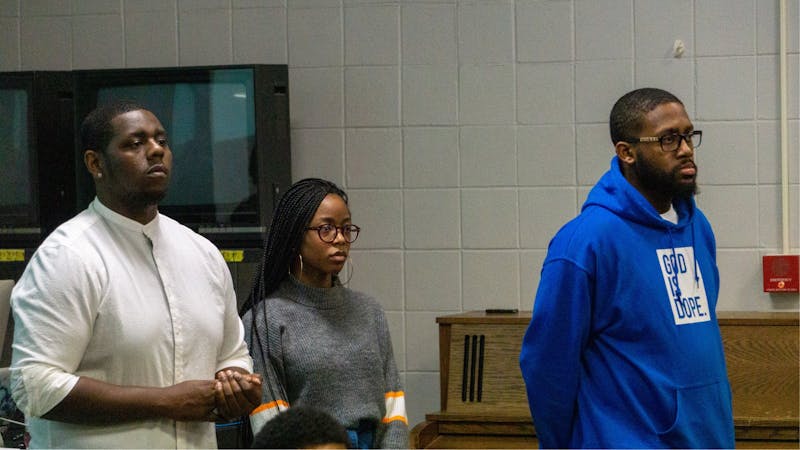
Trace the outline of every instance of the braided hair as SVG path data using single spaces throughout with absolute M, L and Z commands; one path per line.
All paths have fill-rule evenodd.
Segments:
M 298 254 L 307 227 L 325 197 L 329 194 L 337 194 L 347 205 L 348 199 L 346 193 L 335 184 L 329 181 L 318 178 L 307 178 L 296 182 L 284 193 L 274 212 L 273 219 L 266 240 L 261 263 L 247 300 L 242 308 L 242 312 L 257 305 L 278 288 L 282 281 L 288 277 L 290 265 Z
M 275 370 L 277 379 L 283 381 L 277 386 L 273 386 L 266 377 L 267 388 L 272 392 L 276 389 L 284 395 L 285 377 L 270 364 L 269 327 L 264 327 L 267 333 L 264 347 L 256 321 L 256 308 L 263 308 L 263 319 L 267 321 L 266 298 L 276 290 L 289 275 L 290 265 L 299 254 L 301 245 L 306 229 L 325 197 L 330 194 L 339 195 L 347 205 L 348 199 L 344 191 L 332 182 L 317 178 L 307 178 L 296 182 L 287 190 L 278 202 L 265 242 L 263 256 L 247 300 L 239 311 L 243 315 L 252 308 L 250 333 L 251 343 L 250 353 L 255 356 L 256 352 L 260 353 L 267 371 Z

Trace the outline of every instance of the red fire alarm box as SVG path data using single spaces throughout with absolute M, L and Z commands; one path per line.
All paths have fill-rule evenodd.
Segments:
M 800 255 L 765 255 L 762 262 L 763 268 L 763 284 L 764 292 L 800 292 Z

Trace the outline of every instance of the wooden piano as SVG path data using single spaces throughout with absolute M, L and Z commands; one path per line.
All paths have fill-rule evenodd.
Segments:
M 441 410 L 426 415 L 426 420 L 414 427 L 411 433 L 411 445 L 415 448 L 538 448 L 538 443 L 530 417 L 524 385 L 518 365 L 518 357 L 523 335 L 530 321 L 531 312 L 488 314 L 482 311 L 438 317 L 439 326 Z M 800 349 L 799 315 L 795 312 L 718 312 L 718 321 L 721 328 L 733 398 L 734 421 L 737 448 L 800 448 L 800 442 Z

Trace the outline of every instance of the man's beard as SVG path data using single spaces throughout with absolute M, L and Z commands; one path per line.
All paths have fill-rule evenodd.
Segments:
M 157 206 L 162 199 L 166 196 L 167 192 L 166 188 L 160 191 L 151 191 L 133 190 L 125 183 L 120 183 L 119 174 L 115 165 L 108 163 L 105 168 L 106 176 L 112 186 L 117 183 L 117 188 L 111 188 L 117 191 L 121 201 L 129 207 L 136 209 L 143 209 L 154 205 Z
M 696 179 L 689 183 L 681 183 L 680 166 L 668 172 L 658 169 L 645 158 L 636 158 L 633 168 L 639 182 L 646 190 L 653 191 L 672 198 L 680 198 L 687 199 L 696 194 L 697 190 Z
M 166 195 L 168 191 L 164 190 L 163 191 L 151 192 L 129 192 L 125 193 L 124 198 L 125 203 L 133 207 L 140 208 L 148 207 L 153 205 L 157 205 Z

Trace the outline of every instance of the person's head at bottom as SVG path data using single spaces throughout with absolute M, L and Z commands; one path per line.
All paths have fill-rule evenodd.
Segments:
M 297 406 L 288 409 L 267 422 L 255 437 L 251 448 L 270 449 L 349 449 L 349 440 L 346 428 L 327 413 L 311 407 Z

